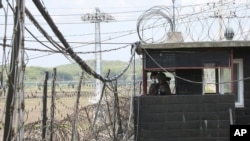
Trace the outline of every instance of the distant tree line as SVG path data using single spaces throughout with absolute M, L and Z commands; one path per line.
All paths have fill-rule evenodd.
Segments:
M 61 65 L 56 67 L 57 69 L 57 81 L 78 81 L 80 76 L 80 74 L 82 71 L 78 64 L 69 64 L 65 65 Z M 42 81 L 44 77 L 44 75 L 46 71 L 50 72 L 50 73 L 49 77 L 53 77 L 51 76 L 53 68 L 54 67 L 44 67 L 34 66 L 30 66 L 26 68 L 25 75 L 25 81 L 34 82 L 38 81 Z M 104 76 L 110 69 L 110 75 L 108 76 L 112 76 L 120 72 L 127 64 L 127 62 L 119 61 L 103 61 L 103 66 L 102 64 L 103 69 L 102 71 Z M 136 59 L 135 71 L 136 73 L 136 79 L 142 79 L 142 75 L 141 68 L 142 67 L 140 59 Z M 124 80 L 133 79 L 133 65 L 131 65 L 131 67 L 120 79 L 120 80 Z M 93 77 L 88 75 L 89 74 L 84 74 L 84 77 L 85 81 L 91 81 L 95 79 Z M 94 69 L 94 64 L 95 64 L 94 60 L 90 60 L 86 62 Z

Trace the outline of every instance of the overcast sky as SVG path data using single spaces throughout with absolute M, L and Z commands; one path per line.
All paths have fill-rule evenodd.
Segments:
M 136 30 L 136 25 L 138 17 L 145 11 L 151 7 L 161 5 L 172 6 L 172 0 L 99 0 L 44 0 L 43 3 L 59 29 L 71 46 L 76 52 L 80 52 L 83 54 L 79 54 L 83 60 L 96 58 L 94 53 L 85 53 L 94 51 L 95 47 L 93 43 L 95 39 L 95 23 L 88 23 L 81 20 L 81 16 L 88 13 L 94 13 L 97 6 L 101 12 L 108 13 L 114 17 L 115 21 L 106 22 L 102 22 L 100 27 L 102 44 L 101 45 L 102 50 L 111 50 L 106 52 L 102 53 L 103 60 L 117 60 L 128 61 L 131 56 L 130 49 L 131 44 L 139 40 Z M 55 53 L 34 51 L 26 51 L 27 57 L 27 66 L 57 66 L 63 64 L 68 64 L 74 62 L 71 58 L 67 59 L 64 55 Z M 26 0 L 26 6 L 32 13 L 41 25 L 54 40 L 59 41 L 57 39 L 31 0 Z M 12 12 L 9 8 L 7 9 L 6 1 L 3 1 L 3 5 L 8 12 L 7 40 L 7 44 L 11 44 L 11 39 L 13 28 L 13 19 Z M 49 50 L 48 49 L 34 40 L 28 32 L 25 32 L 25 47 L 35 49 Z M 53 48 L 52 44 L 47 43 L 45 38 L 38 31 L 33 25 L 27 17 L 25 20 L 26 27 L 41 41 L 45 44 Z M 218 0 L 204 0 L 200 1 L 196 0 L 176 0 L 176 6 L 192 5 L 214 1 L 218 2 Z M 4 14 L 3 9 L 0 9 L 0 43 L 3 43 L 4 28 Z M 2 48 L 0 51 L 1 56 L 0 61 L 2 63 Z M 249 3 L 249 0 L 243 1 Z M 8 58 L 8 49 L 6 55 Z M 237 2 L 243 2 L 238 0 L 237 0 Z

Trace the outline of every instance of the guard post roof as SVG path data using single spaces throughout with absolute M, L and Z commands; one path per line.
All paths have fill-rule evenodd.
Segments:
M 139 44 L 141 45 L 137 48 L 137 52 L 140 56 L 142 54 L 144 49 L 147 50 L 168 50 L 185 49 L 192 49 L 217 48 L 239 48 L 241 47 L 246 48 L 250 48 L 250 41 L 209 41 L 207 42 L 186 42 L 168 43 L 150 44 Z

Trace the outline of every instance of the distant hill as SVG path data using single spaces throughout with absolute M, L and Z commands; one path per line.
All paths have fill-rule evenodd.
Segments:
M 70 64 L 62 65 L 55 67 L 57 70 L 57 80 L 60 81 L 68 81 L 79 80 L 80 75 L 82 71 L 79 65 L 75 63 L 74 64 Z M 26 68 L 25 77 L 26 81 L 40 81 L 44 79 L 44 75 L 46 71 L 48 71 L 50 75 L 50 77 L 53 72 L 53 67 L 44 67 L 34 66 L 30 66 Z M 104 76 L 108 71 L 110 68 L 110 76 L 112 76 L 115 74 L 119 73 L 126 67 L 128 62 L 118 61 L 102 61 L 102 71 Z M 141 66 L 141 61 L 142 60 L 136 59 L 136 66 L 135 64 L 136 75 L 138 79 L 141 79 L 141 74 L 142 74 L 141 70 L 142 64 Z M 131 65 L 127 72 L 119 79 L 127 79 L 131 78 L 133 71 L 133 65 Z M 95 70 L 95 61 L 93 60 L 87 60 L 86 62 L 91 68 Z M 85 80 L 94 80 L 94 78 L 85 73 Z

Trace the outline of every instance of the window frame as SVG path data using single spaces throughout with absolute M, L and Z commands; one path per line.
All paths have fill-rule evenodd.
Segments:
M 244 83 L 243 79 L 244 77 L 243 60 L 242 58 L 236 58 L 238 59 L 233 59 L 233 65 L 230 70 L 231 74 L 230 78 L 232 78 L 229 81 L 231 80 L 231 94 L 236 94 L 234 95 L 238 97 L 235 100 L 235 107 L 238 108 L 243 108 L 244 106 Z M 226 94 L 225 91 L 225 80 L 224 76 L 225 70 L 222 68 L 220 68 L 219 71 L 219 90 L 219 94 Z M 203 75 L 203 95 L 206 94 L 205 91 L 205 86 L 207 85 L 205 81 L 205 77 Z M 236 79 L 235 81 L 234 70 L 235 69 L 234 66 L 236 63 L 238 67 L 237 69 L 238 73 Z M 235 92 L 234 87 L 234 82 L 237 82 L 237 92 Z M 211 68 L 207 67 L 203 69 L 214 69 L 216 68 Z M 213 85 L 216 87 L 216 84 L 214 84 L 210 83 Z M 216 79 L 216 76 L 214 76 L 214 79 Z M 215 93 L 217 92 L 212 92 Z M 215 81 L 214 83 L 216 83 Z M 239 101 L 236 101 L 237 100 Z
M 236 64 L 237 62 L 239 69 L 238 67 L 238 72 L 240 72 L 236 75 L 238 75 L 238 77 L 236 81 L 238 81 L 238 92 L 236 93 L 238 93 L 237 97 L 238 95 L 238 101 L 235 102 L 235 107 L 238 107 L 243 108 L 244 106 L 244 88 L 243 73 L 244 75 L 243 66 L 243 59 L 233 59 L 233 64 Z M 232 86 L 233 88 L 233 85 Z

